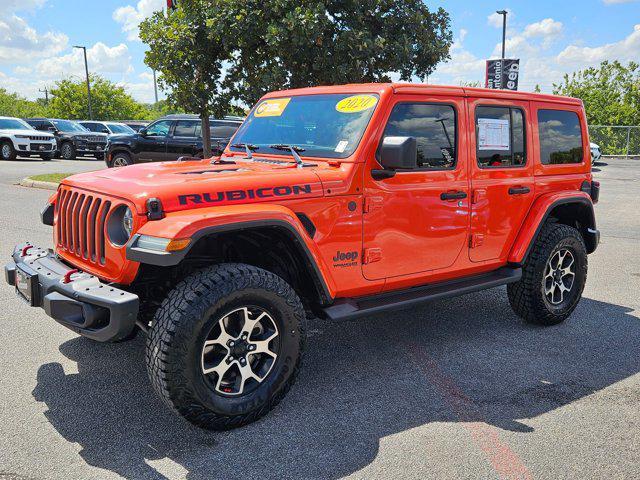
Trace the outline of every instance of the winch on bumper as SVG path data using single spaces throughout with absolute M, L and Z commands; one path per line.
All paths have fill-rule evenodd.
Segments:
M 51 250 L 36 247 L 29 244 L 15 246 L 12 257 L 13 261 L 5 266 L 5 275 L 7 283 L 16 287 L 16 293 L 32 306 L 43 308 L 48 315 L 61 324 L 82 335 L 98 341 L 115 341 L 125 338 L 134 328 L 138 313 L 139 299 L 137 295 L 111 286 L 102 282 L 94 276 L 78 271 L 59 260 Z

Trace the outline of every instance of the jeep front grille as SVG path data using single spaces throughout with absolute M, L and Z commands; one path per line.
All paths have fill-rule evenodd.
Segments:
M 112 200 L 97 194 L 62 187 L 59 192 L 58 199 L 56 203 L 57 213 L 56 235 L 58 247 L 63 249 L 72 254 L 96 264 L 105 265 L 105 222 L 108 214 L 112 207 Z
M 33 136 L 29 136 L 29 139 L 33 141 L 42 141 L 51 142 L 53 139 L 53 137 L 41 136 L 35 136 L 31 135 Z

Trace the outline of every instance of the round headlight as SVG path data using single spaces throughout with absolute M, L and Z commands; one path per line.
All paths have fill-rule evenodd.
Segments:
M 122 223 L 123 223 L 123 227 L 127 235 L 127 238 L 131 237 L 131 236 L 133 229 L 133 216 L 132 211 L 127 206 L 126 209 L 124 213 Z
M 120 205 L 113 210 L 109 217 L 107 224 L 107 231 L 109 239 L 115 246 L 124 246 L 131 237 L 133 230 L 133 214 L 130 208 L 125 205 Z

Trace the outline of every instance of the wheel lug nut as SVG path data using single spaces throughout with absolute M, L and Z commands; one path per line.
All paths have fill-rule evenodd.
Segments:
M 253 350 L 251 351 L 255 350 L 256 346 L 255 348 L 255 345 L 250 345 L 249 348 L 249 350 Z
M 235 342 L 231 340 L 231 341 L 228 342 L 229 347 L 230 346 L 234 346 L 235 344 Z

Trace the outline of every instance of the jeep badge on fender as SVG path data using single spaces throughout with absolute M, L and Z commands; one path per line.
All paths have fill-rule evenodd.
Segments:
M 124 341 L 138 334 L 146 335 L 146 363 L 151 383 L 168 408 L 200 427 L 217 430 L 239 427 L 256 420 L 274 408 L 292 386 L 302 362 L 307 322 L 315 315 L 330 320 L 362 319 L 397 308 L 503 285 L 513 310 L 529 323 L 556 325 L 571 315 L 580 300 L 587 277 L 587 255 L 595 251 L 599 241 L 594 212 L 600 186 L 593 181 L 585 111 L 580 99 L 472 88 L 400 84 L 367 84 L 308 88 L 269 93 L 259 101 L 218 158 L 133 164 L 110 146 L 107 160 L 120 167 L 66 177 L 43 210 L 42 221 L 53 227 L 53 250 L 28 243 L 15 246 L 5 276 L 22 300 L 43 309 L 59 323 L 95 341 Z

